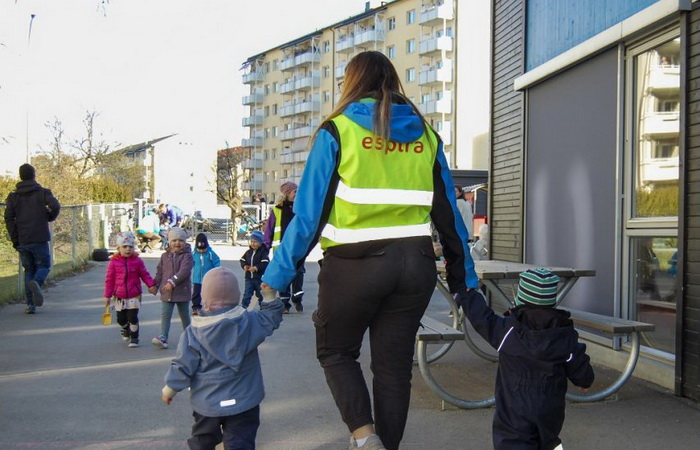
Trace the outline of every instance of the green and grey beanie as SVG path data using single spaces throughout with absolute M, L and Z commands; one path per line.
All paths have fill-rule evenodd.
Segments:
M 559 281 L 559 277 L 548 270 L 543 268 L 536 268 L 527 270 L 521 273 L 519 283 L 517 295 L 515 299 L 516 305 L 520 305 L 527 304 L 539 306 L 552 306 L 556 304 L 556 299 Z

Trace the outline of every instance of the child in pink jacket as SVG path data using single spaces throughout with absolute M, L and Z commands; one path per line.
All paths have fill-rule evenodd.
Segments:
M 149 292 L 155 292 L 155 283 L 135 249 L 135 236 L 130 232 L 121 232 L 117 237 L 117 252 L 110 260 L 106 271 L 104 295 L 108 307 L 111 303 L 111 298 L 115 299 L 114 309 L 117 313 L 117 322 L 121 328 L 122 339 L 129 342 L 128 347 L 133 349 L 139 346 L 139 327 L 138 314 L 141 302 L 141 280 L 149 287 Z

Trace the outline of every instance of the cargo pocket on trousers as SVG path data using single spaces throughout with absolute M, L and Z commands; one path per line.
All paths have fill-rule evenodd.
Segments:
M 318 310 L 315 310 L 312 314 L 312 321 L 314 325 L 316 333 L 316 341 L 317 357 L 320 356 L 321 351 L 326 348 L 327 344 L 327 320 L 320 315 Z

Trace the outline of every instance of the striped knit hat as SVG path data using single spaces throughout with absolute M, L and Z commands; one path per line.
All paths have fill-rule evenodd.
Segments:
M 556 300 L 558 284 L 560 280 L 559 277 L 548 270 L 543 268 L 536 268 L 527 270 L 521 273 L 519 283 L 517 295 L 515 299 L 516 305 L 522 305 L 527 304 L 539 306 L 552 306 L 556 304 Z

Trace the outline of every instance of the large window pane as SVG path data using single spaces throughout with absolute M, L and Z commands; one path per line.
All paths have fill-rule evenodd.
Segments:
M 678 255 L 676 238 L 646 236 L 632 238 L 630 248 L 631 263 L 630 278 L 631 282 L 630 297 L 635 313 L 631 317 L 639 321 L 656 324 L 656 331 L 649 333 L 644 333 L 642 344 L 651 348 L 671 353 L 675 353 L 676 305 L 677 296 L 676 285 Z
M 634 165 L 633 172 L 634 194 L 632 206 L 632 218 L 674 217 L 678 215 L 679 145 L 678 140 L 680 128 L 679 102 L 680 98 L 680 39 L 676 38 L 635 56 L 633 65 L 634 69 Z

